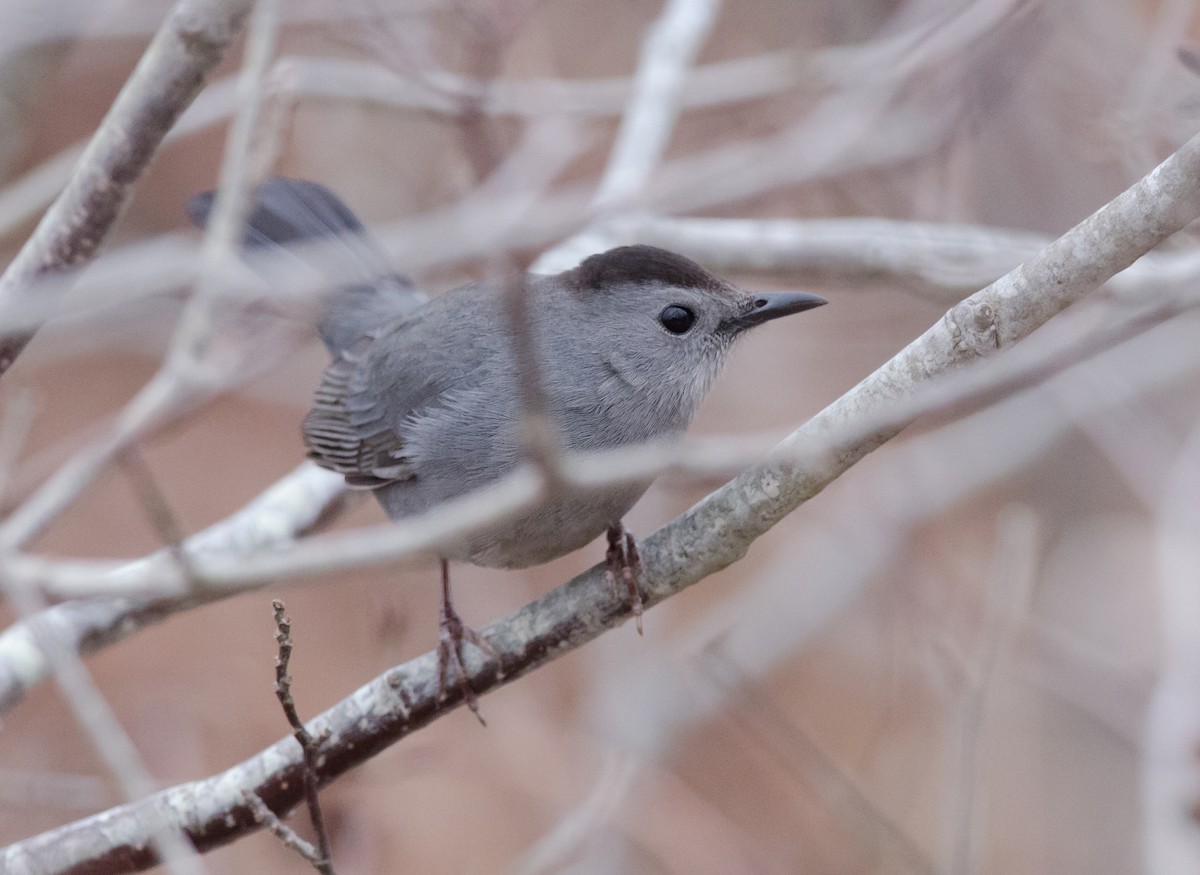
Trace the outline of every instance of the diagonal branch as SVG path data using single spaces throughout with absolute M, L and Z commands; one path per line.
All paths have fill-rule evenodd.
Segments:
M 251 6 L 250 0 L 180 0 L 152 41 L 132 75 L 83 154 L 68 185 L 41 220 L 35 232 L 0 278 L 0 328 L 12 322 L 27 300 L 34 282 L 46 274 L 78 267 L 95 257 L 131 197 L 132 187 L 150 161 L 169 128 L 197 94 L 239 30 Z M 5 372 L 36 333 L 35 327 L 5 332 L 0 338 L 0 376 Z
M 647 607 L 656 604 L 743 556 L 756 538 L 907 424 L 883 416 L 878 427 L 857 430 L 856 439 L 827 440 L 832 435 L 855 434 L 854 423 L 871 419 L 939 375 L 1012 345 L 1200 214 L 1200 137 L 1194 138 L 1141 181 L 1012 272 L 951 309 L 917 340 L 794 433 L 772 458 L 740 475 L 642 543 Z M 220 775 L 186 784 L 10 846 L 0 856 L 0 868 L 39 872 L 132 871 L 154 864 L 141 823 L 146 810 L 169 810 L 201 851 L 233 840 L 260 826 L 242 794 L 254 792 L 275 812 L 289 810 L 301 801 L 300 755 L 289 737 Z M 328 782 L 459 705 L 459 691 L 439 699 L 435 653 L 427 653 L 382 675 L 309 723 L 310 734 L 329 736 L 322 746 L 321 781 Z M 597 566 L 483 631 L 499 655 L 503 674 L 469 657 L 467 667 L 477 694 L 488 692 L 585 643 L 627 619 L 628 608 L 604 586 L 603 567 Z

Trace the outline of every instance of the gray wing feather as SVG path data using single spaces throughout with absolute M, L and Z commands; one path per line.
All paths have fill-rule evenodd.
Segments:
M 320 465 L 344 475 L 349 486 L 361 488 L 373 488 L 414 477 L 392 407 L 378 391 L 369 391 L 376 357 L 371 355 L 376 336 L 368 336 L 343 353 L 325 371 L 314 398 L 313 407 L 304 420 L 303 435 L 310 457 Z
M 511 415 L 511 401 L 503 391 L 511 380 L 506 370 L 510 358 L 508 335 L 491 327 L 502 324 L 498 298 L 474 285 L 446 293 L 407 317 L 376 329 L 342 352 L 325 371 L 302 431 L 311 458 L 322 466 L 344 475 L 350 486 L 375 489 L 384 485 L 413 480 L 420 465 L 423 473 L 438 469 L 446 450 L 483 419 L 498 431 L 500 422 Z M 452 410 L 465 389 L 482 385 L 493 387 L 465 414 Z M 488 454 L 490 438 L 480 438 L 475 456 Z

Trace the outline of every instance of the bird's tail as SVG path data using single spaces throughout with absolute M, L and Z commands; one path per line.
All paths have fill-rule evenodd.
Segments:
M 317 330 L 334 357 L 363 336 L 382 325 L 395 321 L 425 302 L 425 297 L 408 279 L 393 271 L 379 246 L 369 236 L 358 219 L 338 197 L 322 185 L 307 181 L 273 176 L 256 189 L 246 221 L 243 244 L 249 251 L 277 247 L 285 248 L 308 241 L 337 240 L 340 244 L 334 258 L 306 258 L 302 249 L 296 254 L 339 286 L 329 295 Z M 215 192 L 204 192 L 191 198 L 187 206 L 188 215 L 198 226 L 205 226 L 211 213 Z

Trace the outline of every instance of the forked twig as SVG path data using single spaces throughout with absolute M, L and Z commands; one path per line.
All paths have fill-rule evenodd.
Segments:
M 297 849 L 324 875 L 334 875 L 329 838 L 319 800 L 319 787 L 320 747 L 327 736 L 315 738 L 310 734 L 299 717 L 291 691 L 292 679 L 287 672 L 293 647 L 290 618 L 286 614 L 285 604 L 276 598 L 272 603 L 277 631 L 278 653 L 276 661 L 276 693 L 297 742 L 302 749 L 304 765 L 302 771 L 305 798 L 317 842 L 317 854 L 315 860 L 298 845 Z M 262 800 L 251 792 L 252 798 Z

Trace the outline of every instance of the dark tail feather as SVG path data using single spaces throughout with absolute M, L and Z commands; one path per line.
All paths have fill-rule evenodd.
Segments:
M 341 200 L 324 186 L 308 181 L 273 177 L 257 188 L 246 222 L 243 244 L 247 249 L 260 249 L 273 246 L 283 247 L 316 239 L 336 239 L 344 243 L 347 264 L 339 264 L 339 279 L 343 284 L 347 276 L 354 276 L 354 283 L 342 285 L 328 296 L 325 312 L 318 329 L 330 352 L 336 356 L 364 335 L 407 314 L 427 299 L 409 280 L 391 269 L 384 254 L 369 236 L 357 218 Z M 186 212 L 196 225 L 205 226 L 212 208 L 215 192 L 205 192 L 190 198 Z

